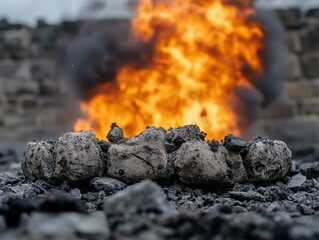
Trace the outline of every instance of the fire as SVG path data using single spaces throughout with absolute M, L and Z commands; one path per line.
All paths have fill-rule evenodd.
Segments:
M 106 83 L 98 88 L 95 95 L 87 101 L 81 103 L 82 118 L 78 119 L 74 127 L 75 131 L 93 129 L 98 138 L 104 139 L 112 122 L 116 122 L 124 131 L 127 136 L 135 135 L 149 125 L 167 128 L 190 124 L 197 124 L 203 130 L 207 132 L 209 138 L 221 139 L 226 133 L 240 134 L 241 130 L 239 124 L 240 116 L 234 108 L 238 100 L 235 90 L 241 87 L 251 88 L 251 78 L 259 75 L 262 71 L 262 64 L 259 54 L 263 47 L 263 32 L 259 23 L 253 19 L 255 12 L 251 6 L 251 0 L 238 0 L 236 4 L 231 4 L 221 0 L 141 0 L 135 17 L 132 21 L 132 35 L 140 41 L 147 43 L 155 41 L 155 50 L 147 66 L 137 66 L 133 63 L 123 66 L 117 74 L 116 81 Z M 250 77 L 245 71 L 249 67 Z

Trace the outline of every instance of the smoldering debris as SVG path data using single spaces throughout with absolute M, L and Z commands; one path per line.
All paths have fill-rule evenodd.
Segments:
M 45 238 L 74 239 L 113 239 L 130 238 L 163 239 L 207 239 L 211 238 L 244 239 L 250 238 L 257 239 L 294 239 L 296 235 L 301 238 L 316 239 L 319 233 L 317 210 L 319 206 L 317 199 L 319 188 L 317 181 L 319 177 L 317 162 L 309 163 L 307 159 L 296 162 L 291 159 L 291 152 L 283 142 L 257 137 L 248 142 L 229 134 L 220 142 L 213 140 L 205 140 L 206 134 L 196 126 L 186 126 L 166 131 L 161 128 L 150 127 L 137 136 L 123 139 L 120 127 L 113 123 L 110 136 L 120 136 L 117 141 L 109 142 L 95 139 L 93 132 L 67 133 L 56 141 L 30 142 L 25 151 L 22 166 L 25 175 L 20 174 L 20 170 L 8 168 L 10 172 L 0 173 L 0 239 L 41 239 Z M 113 134 L 115 127 L 118 134 Z
M 109 176 L 128 183 L 136 182 L 146 179 L 159 179 L 168 177 L 169 168 L 173 167 L 176 176 L 181 182 L 193 184 L 216 185 L 230 185 L 247 181 L 267 182 L 282 178 L 290 171 L 292 164 L 292 153 L 283 141 L 274 141 L 264 138 L 255 138 L 248 143 L 241 139 L 228 134 L 216 150 L 212 151 L 210 142 L 205 141 L 205 134 L 196 126 L 187 126 L 167 131 L 161 128 L 149 127 L 137 136 L 130 138 L 123 138 L 123 132 L 116 124 L 112 124 L 110 132 L 106 135 L 112 140 L 106 151 L 102 151 L 99 141 L 90 130 L 78 133 L 67 133 L 54 143 L 40 142 L 30 142 L 27 147 L 22 159 L 22 169 L 29 180 L 41 179 L 54 184 L 59 184 L 65 181 L 72 183 L 77 183 L 88 181 L 94 177 Z M 116 137 L 116 142 L 112 137 L 115 130 L 120 133 L 120 138 Z M 167 145 L 169 150 L 167 154 Z

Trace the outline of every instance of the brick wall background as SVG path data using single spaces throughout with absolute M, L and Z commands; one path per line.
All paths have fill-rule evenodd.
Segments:
M 37 27 L 33 29 L 20 25 L 12 25 L 3 20 L 0 23 L 0 138 L 18 140 L 29 140 L 38 136 L 47 136 L 54 137 L 67 130 L 71 130 L 72 120 L 71 112 L 67 110 L 67 93 L 62 91 L 58 82 L 55 69 L 57 53 L 80 32 L 81 22 L 64 22 L 58 26 L 48 25 L 40 21 Z M 265 111 L 263 115 L 246 135 L 254 135 L 258 134 L 284 140 L 293 148 L 302 148 L 319 144 L 319 9 L 313 9 L 303 14 L 297 9 L 277 10 L 280 18 L 286 29 L 285 37 L 289 53 L 287 57 L 287 82 L 284 96 L 280 100 Z
M 285 38 L 288 49 L 286 76 L 287 80 L 284 96 L 276 103 L 266 110 L 262 117 L 255 125 L 250 133 L 257 134 L 266 135 L 273 138 L 282 139 L 288 142 L 290 146 L 297 149 L 319 145 L 319 9 L 312 9 L 304 13 L 297 9 L 286 9 L 277 11 L 280 18 L 286 30 Z

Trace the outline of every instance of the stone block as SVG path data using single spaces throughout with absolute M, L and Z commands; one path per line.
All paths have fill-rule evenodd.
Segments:
M 287 31 L 285 34 L 285 39 L 286 45 L 289 51 L 291 52 L 295 52 L 295 53 L 303 51 L 302 50 L 302 44 L 300 36 L 300 33 L 297 31 Z
M 311 18 L 318 18 L 319 20 L 319 8 L 315 8 L 308 10 L 305 14 L 306 17 Z
M 289 147 L 293 148 L 297 146 L 311 146 L 315 145 L 319 143 L 319 116 L 300 116 L 300 117 L 281 119 L 265 120 L 261 120 L 256 123 L 254 127 L 250 131 L 250 135 L 261 135 L 266 136 L 272 139 L 277 139 L 285 141 Z
M 50 59 L 46 58 L 48 59 L 38 59 L 32 63 L 31 68 L 31 70 L 32 78 L 36 80 L 51 79 L 55 77 L 56 70 L 55 67 L 56 66 L 54 60 Z
M 9 78 L 11 79 L 7 79 L 7 93 L 16 95 L 23 94 L 36 94 L 38 91 L 38 85 L 35 81 L 31 80 L 15 78 Z
M 314 114 L 319 115 L 319 96 L 318 98 L 314 98 L 306 99 L 301 100 L 300 108 L 301 114 L 307 115 Z
M 28 110 L 33 109 L 37 107 L 37 99 L 35 95 L 29 94 L 24 94 L 26 95 L 19 96 L 19 98 L 17 100 L 17 107 L 24 110 Z
M 294 82 L 290 82 L 288 85 L 288 90 L 287 94 L 289 98 L 295 99 L 306 98 L 316 97 L 319 96 L 319 80 L 314 80 L 312 81 L 306 81 Z
M 297 113 L 297 102 L 293 100 L 283 100 L 272 105 L 267 109 L 265 111 L 262 116 L 262 118 L 285 118 L 294 117 Z
M 299 27 L 302 25 L 301 10 L 298 8 L 291 8 L 287 9 L 280 9 L 276 10 L 277 13 L 282 23 L 287 29 Z
M 303 48 L 303 49 L 308 51 L 319 50 L 319 23 L 309 23 L 309 24 L 305 30 L 301 32 L 301 40 Z
M 301 58 L 301 64 L 303 72 L 306 78 L 319 78 L 319 51 L 315 51 L 317 52 L 310 52 L 306 54 L 304 54 Z
M 295 54 L 289 54 L 287 60 L 286 76 L 287 78 L 292 80 L 299 79 L 301 78 L 302 74 L 300 63 L 298 56 Z

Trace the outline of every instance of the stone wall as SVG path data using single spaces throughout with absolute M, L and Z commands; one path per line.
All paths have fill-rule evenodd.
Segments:
M 63 110 L 61 111 L 65 105 L 64 98 L 59 88 L 56 76 L 56 52 L 59 47 L 54 37 L 58 35 L 58 30 L 55 26 L 41 25 L 41 21 L 37 28 L 31 29 L 25 26 L 17 24 L 9 24 L 6 20 L 1 20 L 0 23 L 0 139 L 27 140 L 41 136 L 53 136 L 57 134 L 61 131 L 65 121 L 65 115 Z
M 311 146 L 315 146 L 319 144 L 319 9 L 313 9 L 303 14 L 299 9 L 288 9 L 277 11 L 280 18 L 286 30 L 285 37 L 286 43 L 289 51 L 288 55 L 286 76 L 287 82 L 284 96 L 276 103 L 269 108 L 251 131 L 255 134 L 267 135 L 273 138 L 283 139 L 288 142 L 290 146 L 297 149 Z
M 80 32 L 80 22 L 65 22 L 58 26 L 48 25 L 40 21 L 34 30 L 24 26 L 9 24 L 5 21 L 0 21 L 0 137 L 16 139 L 28 139 L 40 136 L 54 136 L 66 130 L 70 130 L 74 119 L 66 109 L 68 100 L 59 88 L 56 73 L 56 54 Z M 287 72 L 287 82 L 284 96 L 276 103 L 266 110 L 261 118 L 252 128 L 247 135 L 254 135 L 259 134 L 286 141 L 292 147 L 296 148 L 315 145 L 319 143 L 319 10 L 313 9 L 304 14 L 297 9 L 289 9 L 287 10 L 277 10 L 279 16 L 286 29 L 286 42 L 289 50 Z

